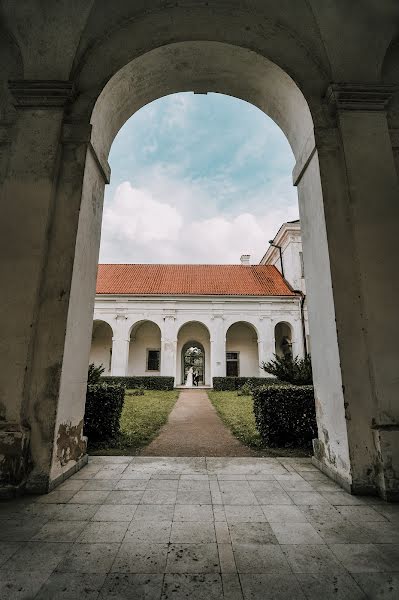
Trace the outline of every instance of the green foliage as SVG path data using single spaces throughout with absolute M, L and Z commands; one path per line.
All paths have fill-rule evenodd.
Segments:
M 237 392 L 237 396 L 248 396 L 252 395 L 252 390 L 253 392 L 254 387 L 251 383 L 247 381 Z
M 120 421 L 124 400 L 125 390 L 123 386 L 101 383 L 87 386 L 86 401 L 84 423 L 84 434 L 88 437 L 89 445 L 108 444 L 117 439 L 120 432 Z
M 130 394 L 130 390 L 126 390 L 125 401 L 122 412 L 121 421 L 121 435 L 117 445 L 117 449 L 112 452 L 114 454 L 135 454 L 139 448 L 143 447 L 156 437 L 160 429 L 166 422 L 179 394 L 176 390 L 168 391 L 161 391 L 155 390 L 145 391 L 144 395 L 136 396 Z
M 317 437 L 317 426 L 316 422 L 314 393 L 313 386 L 276 385 L 257 388 L 253 392 L 254 403 L 253 408 L 257 428 L 265 444 L 269 447 L 310 447 L 313 438 Z
M 144 389 L 141 385 L 140 387 L 136 389 L 132 389 L 126 390 L 126 395 L 133 396 L 143 396 L 145 392 L 144 393 Z
M 119 384 L 129 389 L 135 389 L 142 388 L 148 390 L 173 390 L 174 386 L 174 378 L 167 376 L 125 376 L 127 377 L 119 376 L 104 376 L 100 380 L 110 384 Z
M 262 439 L 256 427 L 253 409 L 253 403 L 251 395 L 238 397 L 236 391 L 209 391 L 208 396 L 225 425 L 230 428 L 234 436 L 247 446 L 258 449 L 262 447 L 263 443 Z
M 101 363 L 101 365 L 96 367 L 94 363 L 89 364 L 88 375 L 88 379 L 87 384 L 89 385 L 93 385 L 99 383 L 100 379 L 101 376 L 105 369 Z
M 276 379 L 272 378 L 250 377 L 213 377 L 213 387 L 214 391 L 235 391 L 241 389 L 247 383 L 251 388 L 267 385 L 275 385 L 279 383 Z
M 294 385 L 313 385 L 311 358 L 308 353 L 304 358 L 294 357 L 288 355 L 281 357 L 274 355 L 275 358 L 267 363 L 262 363 L 262 367 L 266 373 L 273 375 L 280 381 L 290 383 Z

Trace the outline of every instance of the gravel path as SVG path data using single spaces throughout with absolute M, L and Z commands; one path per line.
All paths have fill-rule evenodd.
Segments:
M 236 456 L 258 456 L 255 452 L 245 446 L 235 438 L 223 423 L 209 400 L 206 392 L 202 390 L 182 390 L 166 424 L 161 430 L 159 434 L 140 454 L 146 456 Z

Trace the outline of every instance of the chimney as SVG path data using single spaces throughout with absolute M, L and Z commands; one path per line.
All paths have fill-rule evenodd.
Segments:
M 240 261 L 242 263 L 240 264 L 249 266 L 250 264 L 250 255 L 246 254 L 243 254 L 242 256 L 241 254 Z

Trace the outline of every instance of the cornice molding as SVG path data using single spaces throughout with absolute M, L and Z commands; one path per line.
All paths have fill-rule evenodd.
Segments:
M 14 107 L 19 108 L 31 109 L 34 108 L 39 109 L 62 108 L 73 98 L 74 94 L 73 83 L 69 81 L 57 80 L 10 80 L 8 84 L 10 92 L 14 100 Z
M 347 83 L 331 83 L 327 89 L 325 97 L 328 104 L 337 110 L 366 111 L 381 111 L 385 110 L 394 93 L 398 88 L 394 85 L 390 85 Z

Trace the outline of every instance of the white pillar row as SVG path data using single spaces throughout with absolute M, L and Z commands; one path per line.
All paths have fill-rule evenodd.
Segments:
M 126 376 L 127 372 L 129 356 L 130 336 L 127 325 L 127 317 L 124 315 L 117 315 L 114 330 L 114 335 L 112 339 L 112 352 L 111 375 L 116 376 Z
M 175 315 L 166 315 L 164 318 L 164 322 L 161 333 L 161 376 L 172 376 L 176 379 L 176 363 L 177 343 L 176 320 Z
M 211 329 L 211 377 L 226 377 L 226 334 L 224 326 L 224 317 L 221 315 L 213 315 Z

